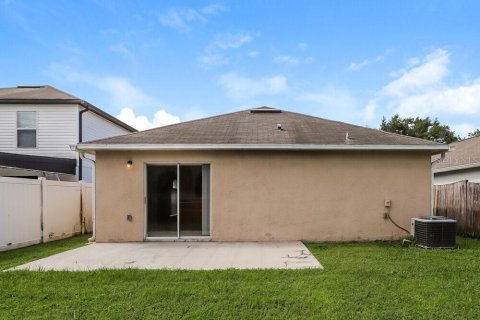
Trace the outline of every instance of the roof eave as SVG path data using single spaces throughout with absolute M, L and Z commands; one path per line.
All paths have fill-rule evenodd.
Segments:
M 358 150 L 383 151 L 387 150 L 394 151 L 430 151 L 435 153 L 448 151 L 449 145 L 341 145 L 327 144 L 323 145 L 319 144 L 77 144 L 76 149 L 78 151 L 116 150 L 179 150 L 289 150 L 293 151 L 324 150 Z
M 441 173 L 455 171 L 469 169 L 477 168 L 480 167 L 480 163 L 472 163 L 468 164 L 453 166 L 436 169 L 433 170 L 434 173 Z

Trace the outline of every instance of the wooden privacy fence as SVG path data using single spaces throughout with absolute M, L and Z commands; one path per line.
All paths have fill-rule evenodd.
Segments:
M 445 216 L 457 220 L 457 233 L 475 237 L 480 237 L 480 183 L 472 183 L 465 180 L 454 183 L 434 186 L 434 213 L 438 216 Z

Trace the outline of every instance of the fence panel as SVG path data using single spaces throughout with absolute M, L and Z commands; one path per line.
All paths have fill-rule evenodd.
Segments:
M 51 181 L 19 178 L 8 178 L 0 177 L 0 251 L 8 250 L 41 242 L 46 242 L 63 238 L 82 232 L 82 224 L 85 220 L 86 232 L 92 232 L 92 185 L 79 182 Z M 43 235 L 42 232 L 42 220 L 43 222 Z
M 83 183 L 82 186 L 82 211 L 83 219 L 82 223 L 84 223 L 85 232 L 90 233 L 93 231 L 92 208 L 92 184 L 90 183 Z
M 450 184 L 442 185 L 436 185 L 434 190 L 435 194 L 434 205 L 434 211 L 436 216 L 445 216 L 457 220 L 457 229 L 458 233 L 476 237 L 480 236 L 480 183 L 471 183 L 466 180 Z
M 45 242 L 56 240 L 72 236 L 81 232 L 80 208 L 81 194 L 81 185 L 77 182 L 55 181 L 49 181 L 43 180 L 43 223 L 44 225 L 43 234 Z
M 12 249 L 41 242 L 41 181 L 28 179 L 21 179 L 0 177 L 0 251 Z
M 472 183 L 468 182 L 467 205 L 467 211 L 469 214 L 469 222 L 468 220 L 469 225 L 468 234 L 475 237 L 480 237 L 480 183 Z

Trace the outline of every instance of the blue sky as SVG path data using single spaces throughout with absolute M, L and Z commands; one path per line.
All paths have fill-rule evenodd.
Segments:
M 435 116 L 463 136 L 480 126 L 480 10 L 480 1 L 470 1 L 174 1 L 37 1 L 3 0 L 0 4 L 0 35 L 3 46 L 0 52 L 0 87 L 34 84 L 50 84 L 94 104 L 108 112 L 141 129 L 264 105 L 377 128 L 383 116 L 389 117 L 395 113 L 405 116 Z

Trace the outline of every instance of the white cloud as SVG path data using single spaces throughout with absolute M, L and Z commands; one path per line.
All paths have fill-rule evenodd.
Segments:
M 179 117 L 173 115 L 164 110 L 158 110 L 154 115 L 152 120 L 149 120 L 146 116 L 140 115 L 135 115 L 134 110 L 125 106 L 116 117 L 120 120 L 139 130 L 144 130 L 163 126 L 173 124 L 181 122 L 180 121 Z
M 273 62 L 292 66 L 294 65 L 298 65 L 304 63 L 310 63 L 314 62 L 315 59 L 313 57 L 309 56 L 295 55 L 296 56 L 290 55 L 280 55 L 273 58 Z M 299 43 L 294 47 L 298 51 L 305 51 L 309 48 L 307 44 L 302 42 L 303 43 Z
M 68 64 L 52 64 L 49 68 L 50 75 L 58 79 L 66 81 L 85 84 L 98 89 L 108 94 L 110 103 L 113 107 L 120 108 L 128 106 L 132 107 L 138 106 L 153 107 L 156 103 L 153 98 L 144 92 L 139 88 L 133 85 L 128 78 L 108 75 L 104 76 L 84 72 L 80 72 L 73 68 Z
M 139 130 L 180 122 L 180 118 L 167 112 L 164 107 L 160 108 L 161 104 L 157 100 L 139 88 L 133 85 L 128 78 L 116 76 L 102 76 L 76 71 L 67 65 L 57 64 L 50 65 L 50 72 L 51 76 L 67 81 L 79 84 L 84 84 L 98 89 L 107 94 L 110 106 L 116 109 L 121 109 L 121 113 L 116 117 Z M 158 110 L 154 115 L 151 121 L 146 117 L 141 115 L 136 116 L 133 110 L 136 108 Z
M 260 54 L 258 51 L 249 51 L 247 54 L 248 56 L 253 58 L 256 57 Z
M 90 81 L 90 84 L 106 92 L 110 95 L 111 99 L 113 105 L 117 107 L 128 106 L 134 106 L 151 105 L 154 103 L 152 98 L 140 89 L 132 85 L 127 78 L 111 76 L 101 77 L 95 78 Z
M 285 55 L 281 55 L 274 58 L 273 61 L 277 63 L 282 63 L 288 65 L 297 65 L 301 63 L 310 63 L 314 61 L 314 57 L 302 57 Z
M 349 90 L 331 85 L 319 92 L 305 93 L 298 96 L 297 100 L 301 101 L 303 105 L 310 105 L 313 109 L 313 113 L 325 118 L 334 119 L 338 119 L 344 121 L 357 121 L 359 114 L 359 104 L 356 98 Z
M 361 62 L 357 63 L 354 62 L 352 63 L 348 66 L 348 70 L 352 71 L 356 71 L 361 69 L 371 63 L 372 62 L 368 59 L 366 59 Z
M 135 106 L 150 107 L 156 104 L 155 103 L 154 99 L 140 89 L 131 84 L 130 80 L 127 78 L 115 76 L 99 76 L 83 73 L 72 72 L 67 74 L 66 73 L 67 80 L 75 82 L 85 83 L 98 89 L 108 94 L 110 100 L 110 104 L 114 107 L 119 108 L 127 106 Z
M 367 123 L 372 123 L 372 122 L 376 117 L 377 104 L 375 100 L 370 100 L 367 105 L 364 109 L 363 111 L 364 117 Z
M 403 116 L 414 115 L 423 116 L 440 114 L 449 115 L 472 115 L 480 113 L 480 78 L 475 83 L 462 85 L 457 87 L 444 87 L 406 96 L 397 101 L 397 112 Z
M 210 17 L 214 16 L 228 9 L 226 7 L 218 4 L 213 4 L 204 7 L 200 9 L 188 8 L 173 8 L 169 9 L 166 13 L 160 14 L 158 17 L 159 22 L 164 26 L 172 28 L 178 31 L 188 31 L 193 23 L 206 23 Z
M 253 38 L 250 34 L 246 33 L 235 33 L 237 34 L 229 33 L 224 33 L 226 34 L 217 35 L 213 45 L 223 50 L 230 49 L 236 49 L 242 46 L 247 43 L 251 42 Z
M 395 71 L 390 72 L 389 76 L 393 78 L 395 78 L 399 77 L 407 72 L 407 70 L 422 63 L 422 59 L 418 57 L 412 57 L 407 60 L 405 67 L 398 70 L 393 70 Z
M 283 56 L 278 56 L 274 58 L 274 62 L 278 62 L 287 64 L 291 65 L 295 65 L 300 63 L 300 59 L 296 57 L 285 55 L 281 55 Z
M 237 49 L 246 44 L 252 41 L 253 37 L 247 33 L 226 33 L 217 35 L 214 39 L 204 50 L 203 54 L 198 57 L 197 60 L 202 66 L 207 67 L 215 65 L 225 65 L 229 63 L 229 58 L 225 56 L 225 51 Z
M 175 29 L 179 31 L 186 31 L 189 29 L 188 24 L 192 22 L 206 22 L 206 19 L 194 9 L 190 8 L 185 8 L 181 9 L 169 9 L 167 13 L 161 14 L 158 18 L 160 23 L 164 26 L 169 27 Z
M 384 87 L 385 94 L 389 95 L 402 96 L 418 90 L 424 90 L 426 86 L 436 84 L 446 76 L 448 70 L 447 67 L 450 61 L 450 55 L 446 50 L 438 49 L 429 54 L 423 59 L 422 63 L 407 70 L 397 78 Z
M 213 16 L 225 11 L 229 10 L 228 9 L 226 6 L 219 4 L 213 4 L 203 7 L 200 11 L 201 13 L 208 16 Z
M 229 63 L 229 60 L 222 52 L 208 51 L 202 55 L 197 58 L 197 60 L 200 64 L 204 66 L 225 65 Z
M 364 116 L 367 121 L 377 120 L 382 116 L 397 113 L 403 117 L 412 116 L 429 117 L 449 116 L 480 115 L 480 78 L 474 81 L 466 81 L 459 85 L 450 85 L 445 79 L 449 73 L 450 53 L 443 49 L 436 49 L 422 58 L 412 58 L 408 60 L 405 67 L 393 73 L 394 79 L 377 92 L 364 109 Z M 458 131 L 465 131 L 465 126 L 459 127 Z
M 478 128 L 469 123 L 460 123 L 458 124 L 454 124 L 450 126 L 450 130 L 451 129 L 457 134 L 461 137 L 465 138 L 468 137 L 468 134 L 475 131 Z
M 235 99 L 241 99 L 250 98 L 262 95 L 274 95 L 282 93 L 288 89 L 287 78 L 282 75 L 278 75 L 256 79 L 241 76 L 235 73 L 229 73 L 219 77 L 219 83 L 226 91 L 228 96 Z
M 365 59 L 360 62 L 353 62 L 349 65 L 347 69 L 350 71 L 357 71 L 369 65 L 383 61 L 386 57 L 394 52 L 394 49 L 389 48 L 391 49 L 386 49 L 383 54 L 376 56 L 375 58 L 371 58 Z

